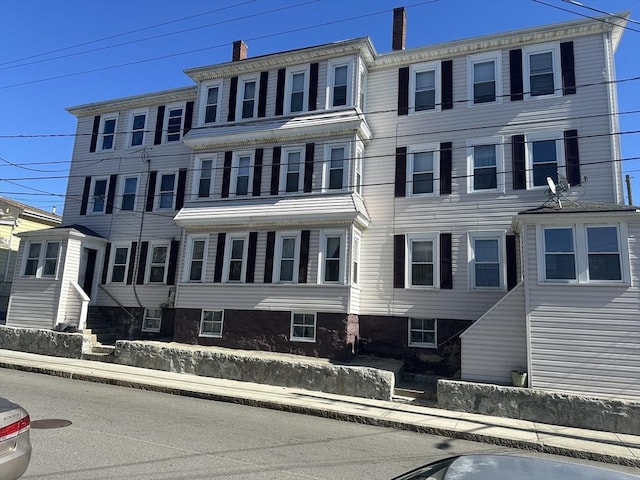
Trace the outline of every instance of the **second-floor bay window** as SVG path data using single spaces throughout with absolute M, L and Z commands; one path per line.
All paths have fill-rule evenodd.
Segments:
M 345 182 L 347 178 L 346 163 L 348 151 L 346 145 L 327 145 L 325 149 L 324 182 L 324 188 L 327 190 L 338 190 L 345 187 Z
M 224 278 L 226 282 L 245 282 L 247 250 L 248 244 L 246 235 L 230 235 L 226 244 L 225 257 L 225 267 Z
M 344 232 L 336 231 L 326 231 L 321 233 L 321 251 L 320 274 L 320 283 L 328 284 L 333 283 L 340 284 L 344 283 L 345 240 L 346 238 Z

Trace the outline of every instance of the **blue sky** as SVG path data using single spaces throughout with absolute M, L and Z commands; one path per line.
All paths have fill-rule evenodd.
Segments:
M 392 9 L 401 5 L 407 7 L 407 48 L 599 15 L 595 10 L 614 12 L 631 11 L 631 18 L 616 55 L 617 80 L 640 77 L 640 0 L 582 0 L 581 5 L 560 0 L 272 0 L 109 0 L 2 0 L 0 7 L 0 194 L 49 211 L 55 206 L 62 213 L 76 120 L 64 108 L 82 104 L 191 85 L 191 80 L 183 73 L 184 69 L 230 61 L 232 41 L 243 38 L 249 45 L 249 57 L 362 36 L 370 36 L 378 53 L 391 50 Z M 640 80 L 619 82 L 619 112 L 637 112 L 621 114 L 621 139 L 624 171 L 633 177 L 633 198 L 636 205 L 640 204 L 640 158 L 640 129 Z

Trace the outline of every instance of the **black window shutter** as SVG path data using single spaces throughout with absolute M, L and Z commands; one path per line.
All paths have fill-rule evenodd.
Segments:
M 258 147 L 255 151 L 254 166 L 254 172 L 252 190 L 252 196 L 256 197 L 261 195 L 262 174 L 263 160 L 263 149 Z
M 155 131 L 154 141 L 154 145 L 158 145 L 162 143 L 163 126 L 164 122 L 165 106 L 158 106 L 157 113 Z
M 236 102 L 238 83 L 238 77 L 232 77 L 230 85 L 230 95 L 228 105 L 228 117 L 227 121 L 231 122 L 235 121 L 236 113 Z
M 441 142 L 440 147 L 440 194 L 452 194 L 452 142 Z
M 272 283 L 273 273 L 273 260 L 275 245 L 275 238 L 276 232 L 274 231 L 267 232 L 266 253 L 265 264 L 264 279 L 264 283 Z
M 283 115 L 284 107 L 285 82 L 286 74 L 286 69 L 279 69 L 277 75 L 276 98 L 275 115 Z
M 276 145 L 273 149 L 273 153 L 271 174 L 270 195 L 277 195 L 279 188 L 280 165 L 281 159 L 281 147 Z
M 405 288 L 405 235 L 399 234 L 394 236 L 394 240 L 393 253 L 394 257 L 393 288 Z
M 308 269 L 309 256 L 310 234 L 310 230 L 301 230 L 301 237 L 300 256 L 298 278 L 298 283 L 307 283 Z
M 146 211 L 151 211 L 153 210 L 155 194 L 157 171 L 151 171 L 149 174 L 149 183 L 147 192 L 146 207 Z
M 184 206 L 186 183 L 187 169 L 180 169 L 178 173 L 178 180 L 176 194 L 176 204 L 175 209 L 180 210 Z
M 561 69 L 563 88 L 563 95 L 576 94 L 576 80 L 575 75 L 574 52 L 573 42 L 571 41 L 560 43 Z
M 409 103 L 409 67 L 404 67 L 399 69 L 398 76 L 398 96 L 397 115 L 408 115 Z
M 516 234 L 508 234 L 506 237 L 506 264 L 507 286 L 508 290 L 512 290 L 517 284 L 517 251 Z
M 223 182 L 221 196 L 223 198 L 228 198 L 229 196 L 230 181 L 231 177 L 232 159 L 232 151 L 226 151 L 225 154 L 223 172 Z
M 147 241 L 141 242 L 137 276 L 136 280 L 136 284 L 140 285 L 144 284 L 145 276 L 146 263 L 147 259 L 148 245 L 149 245 Z
M 307 143 L 305 149 L 305 157 L 304 174 L 303 191 L 306 193 L 311 193 L 312 191 L 314 162 L 315 148 L 315 143 Z
M 308 110 L 312 111 L 316 110 L 317 106 L 318 86 L 318 77 L 319 63 L 312 63 L 310 66 L 310 72 L 309 93 Z
M 111 247 L 111 243 L 107 243 L 105 248 L 103 265 L 101 281 L 102 284 L 106 284 L 107 280 L 109 265 Z
M 215 265 L 214 274 L 214 283 L 221 283 L 222 279 L 222 274 L 224 259 L 224 255 L 226 234 L 222 232 L 218 234 L 216 253 Z
M 192 126 L 193 119 L 194 101 L 189 101 L 186 103 L 185 116 L 183 131 L 183 136 L 187 134 L 191 130 Z
M 452 233 L 440 233 L 440 289 L 452 289 Z
M 101 118 L 99 115 L 94 117 L 92 132 L 90 144 L 90 152 L 95 152 L 97 147 L 97 142 L 99 133 L 99 129 Z
M 395 173 L 395 197 L 406 197 L 406 185 L 407 151 L 407 147 L 397 147 L 396 150 Z
M 134 268 L 137 249 L 137 242 L 132 242 L 131 249 L 129 255 L 128 268 L 126 284 L 129 285 L 133 284 Z
M 441 110 L 449 109 L 453 109 L 453 77 L 452 60 L 441 61 L 441 81 L 442 85 L 441 100 Z
M 258 232 L 249 232 L 248 253 L 245 283 L 254 283 L 256 256 L 257 242 Z
M 526 188 L 526 174 L 525 151 L 525 140 L 524 135 L 514 135 L 512 138 L 512 166 L 513 188 L 515 190 Z
M 81 204 L 80 215 L 86 215 L 87 212 L 88 202 L 90 192 L 91 180 L 91 176 L 87 176 L 85 179 L 82 198 Z
M 265 72 L 261 72 L 260 77 L 259 93 L 258 102 L 258 117 L 266 117 L 266 102 L 267 98 L 268 76 L 268 71 L 263 71 Z
M 105 214 L 112 214 L 114 206 L 115 198 L 115 194 L 117 178 L 117 174 L 112 174 L 110 177 L 109 182 L 107 198 L 105 209 Z
M 169 260 L 168 264 L 167 281 L 167 285 L 175 285 L 175 280 L 177 267 L 177 263 L 180 243 L 179 240 L 172 240 L 170 246 Z
M 568 130 L 564 132 L 565 156 L 567 180 L 570 185 L 577 185 L 581 183 L 580 165 L 578 145 L 578 134 L 577 130 Z
M 509 52 L 510 64 L 510 97 L 511 101 L 523 100 L 523 82 L 522 49 L 516 49 Z

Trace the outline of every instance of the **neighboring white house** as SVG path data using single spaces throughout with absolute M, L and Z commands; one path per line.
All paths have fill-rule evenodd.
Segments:
M 63 224 L 80 225 L 95 233 L 80 241 L 80 249 L 96 250 L 94 285 L 89 290 L 89 316 L 106 318 L 126 338 L 166 337 L 182 342 L 343 358 L 355 351 L 403 358 L 407 370 L 433 373 L 504 382 L 514 367 L 528 367 L 532 385 L 551 389 L 555 384 L 539 354 L 544 337 L 536 336 L 546 296 L 530 265 L 543 262 L 544 253 L 531 229 L 544 236 L 548 217 L 529 214 L 547 201 L 547 177 L 571 185 L 566 198 L 582 203 L 619 205 L 623 202 L 613 55 L 625 24 L 624 15 L 575 21 L 405 50 L 404 9 L 395 9 L 392 52 L 377 54 L 368 37 L 250 58 L 245 43 L 236 41 L 231 62 L 185 70 L 195 86 L 69 108 L 79 118 Z M 613 292 L 628 309 L 639 308 L 632 258 L 638 213 L 628 208 L 616 210 L 617 252 L 624 278 L 588 286 L 589 292 Z M 637 325 L 622 318 L 613 302 L 598 304 L 599 315 L 624 335 L 637 333 Z M 27 306 L 18 299 L 32 278 L 25 278 L 26 249 L 22 251 L 8 323 L 21 324 L 12 312 Z M 576 238 L 588 231 L 577 223 L 583 213 L 575 211 L 570 224 Z M 582 285 L 567 284 L 564 295 L 579 302 Z M 629 355 L 629 372 L 640 373 L 639 355 Z M 513 339 L 496 349 L 487 337 Z M 579 388 L 603 394 L 607 392 L 584 381 Z M 604 341 L 604 353 L 618 348 Z M 42 322 L 51 326 L 65 314 Z M 566 359 L 554 355 L 553 361 L 567 365 Z M 83 269 L 73 268 L 71 283 Z M 54 280 L 66 281 L 61 269 Z

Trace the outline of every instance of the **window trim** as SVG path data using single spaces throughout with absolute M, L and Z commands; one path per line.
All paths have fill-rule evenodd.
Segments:
M 503 103 L 502 67 L 502 52 L 498 51 L 494 51 L 467 56 L 467 105 L 469 108 L 478 107 L 485 105 L 494 105 Z M 488 62 L 493 61 L 494 63 L 495 101 L 476 103 L 474 89 L 475 84 L 474 65 Z
M 504 193 L 506 188 L 505 179 L 504 154 L 504 137 L 499 136 L 495 137 L 490 137 L 471 139 L 467 140 L 467 193 L 473 194 L 490 193 Z M 496 188 L 488 189 L 474 189 L 475 169 L 475 165 L 474 161 L 475 153 L 474 147 L 479 146 L 486 146 L 491 145 L 495 146 L 496 164 Z
M 244 198 L 251 197 L 253 193 L 253 181 L 255 161 L 255 151 L 243 151 L 235 152 L 234 150 L 232 158 L 232 164 L 229 188 L 229 197 L 236 197 Z M 247 191 L 246 195 L 237 195 L 237 183 L 239 171 L 239 162 L 241 157 L 249 157 L 249 174 L 248 178 Z
M 440 144 L 436 143 L 431 143 L 427 144 L 415 145 L 407 148 L 407 157 L 406 180 L 407 185 L 406 190 L 406 196 L 433 197 L 440 196 Z M 433 191 L 425 193 L 413 193 L 413 184 L 414 154 L 419 153 L 424 153 L 427 152 L 433 152 Z
M 299 65 L 286 68 L 285 85 L 285 94 L 284 111 L 285 115 L 294 115 L 304 113 L 308 111 L 309 92 L 310 74 L 310 65 Z M 294 112 L 291 109 L 293 89 L 293 76 L 297 74 L 304 74 L 302 109 Z
M 548 188 L 547 182 L 541 185 L 534 185 L 533 156 L 533 144 L 537 142 L 555 140 L 556 153 L 557 177 L 566 177 L 566 165 L 564 149 L 564 136 L 563 132 L 552 131 L 554 132 L 546 132 L 531 134 L 525 134 L 525 152 L 526 186 L 527 190 L 538 190 Z
M 91 182 L 87 212 L 87 215 L 105 215 L 108 201 L 109 192 L 110 176 L 96 176 L 91 178 Z M 101 211 L 94 211 L 95 201 L 96 196 L 95 191 L 96 183 L 99 181 L 105 181 L 105 190 L 103 200 L 103 207 Z
M 162 323 L 162 312 L 163 314 L 162 308 L 145 308 L 141 330 L 143 332 L 155 333 L 159 333 L 161 329 Z M 154 320 L 158 320 L 158 324 L 157 328 L 155 327 L 147 327 L 147 320 L 149 319 Z M 160 312 L 160 317 L 151 317 L 149 314 L 152 312 Z
M 405 282 L 406 288 L 424 290 L 440 289 L 440 255 L 439 232 L 430 232 L 432 233 L 406 234 L 405 253 Z M 433 245 L 433 255 L 432 259 L 433 269 L 433 285 L 414 285 L 412 281 L 412 243 L 415 241 L 431 241 Z
M 145 273 L 145 284 L 152 285 L 166 285 L 167 281 L 169 260 L 170 256 L 170 244 L 167 242 L 154 242 L 149 244 L 149 251 Z M 166 247 L 166 256 L 164 264 L 163 279 L 161 282 L 150 282 L 151 270 L 153 266 L 153 250 L 158 247 Z
M 410 66 L 409 87 L 409 115 L 416 115 L 431 112 L 439 112 L 442 108 L 442 96 L 441 73 L 441 62 L 424 62 L 426 63 L 415 64 Z M 435 96 L 434 100 L 435 104 L 433 109 L 428 109 L 417 111 L 415 109 L 416 83 L 416 74 L 430 71 L 434 71 L 434 78 Z
M 289 232 L 277 232 L 276 235 L 275 249 L 273 257 L 274 258 L 273 271 L 273 275 L 274 283 L 287 284 L 297 284 L 298 282 L 299 265 L 301 242 L 301 233 L 291 231 Z M 291 238 L 295 239 L 293 262 L 293 275 L 292 280 L 281 280 L 280 276 L 281 276 L 282 248 L 283 239 L 289 239 Z
M 202 201 L 211 199 L 214 197 L 215 183 L 215 175 L 217 167 L 218 153 L 212 153 L 214 154 L 196 155 L 195 158 L 195 169 L 193 173 L 192 192 L 191 196 L 193 201 Z M 202 163 L 209 160 L 212 162 L 211 167 L 211 172 L 209 190 L 209 194 L 206 196 L 199 196 L 200 192 L 200 184 L 202 172 Z
M 290 319 L 290 341 L 295 342 L 316 343 L 317 335 L 317 312 L 297 311 L 292 311 Z M 295 325 L 306 327 L 306 324 L 295 324 L 295 315 L 303 315 L 305 318 L 310 315 L 313 316 L 313 338 L 306 337 L 302 337 L 294 336 L 294 327 Z
M 351 254 L 351 284 L 357 286 L 360 284 L 361 268 L 361 258 L 362 238 L 359 233 L 354 232 L 352 235 Z
M 209 80 L 211 81 L 202 82 L 201 87 L 201 97 L 199 108 L 198 117 L 200 125 L 213 125 L 221 122 L 221 105 L 223 84 L 222 80 Z M 207 108 L 210 104 L 207 103 L 208 99 L 208 93 L 209 89 L 218 87 L 218 96 L 216 106 L 217 106 L 216 113 L 216 118 L 214 122 L 206 122 L 206 114 Z
M 439 319 L 435 318 L 407 317 L 408 333 L 408 341 L 407 343 L 408 347 L 417 348 L 438 348 L 437 325 Z M 429 330 L 421 329 L 420 332 L 429 332 L 433 331 L 434 335 L 434 343 L 418 342 L 412 342 L 411 337 L 412 330 L 411 325 L 411 320 L 433 320 L 433 330 Z
M 356 149 L 354 164 L 354 172 L 353 187 L 353 191 L 362 197 L 363 195 L 363 173 L 364 153 L 364 149 L 360 143 L 357 144 Z
M 587 285 L 596 286 L 610 285 L 615 286 L 624 285 L 631 286 L 630 261 L 628 247 L 628 233 L 625 223 L 608 222 L 596 223 L 587 221 L 579 223 L 552 223 L 536 225 L 536 233 L 538 285 L 568 285 L 583 286 Z M 621 273 L 621 280 L 590 280 L 589 275 L 589 257 L 587 233 L 587 229 L 595 227 L 615 227 L 617 232 L 618 251 Z M 575 267 L 575 279 L 546 279 L 546 249 L 544 239 L 544 232 L 548 229 L 571 229 L 573 236 L 573 251 Z
M 145 146 L 147 137 L 147 126 L 149 118 L 149 110 L 148 108 L 132 110 L 129 115 L 128 129 L 126 143 L 126 148 L 142 148 Z M 145 117 L 144 124 L 141 130 L 142 134 L 142 140 L 141 144 L 137 145 L 132 145 L 134 134 L 140 130 L 134 130 L 134 121 L 136 116 L 141 116 L 142 114 Z
M 118 212 L 135 212 L 137 208 L 138 200 L 138 188 L 140 184 L 140 175 L 136 174 L 134 175 L 124 175 L 120 177 L 119 198 Z M 136 178 L 136 188 L 134 194 L 133 205 L 131 209 L 122 209 L 123 205 L 125 192 L 126 181 L 131 178 Z
M 236 102 L 236 121 L 250 121 L 257 118 L 257 112 L 259 100 L 259 74 L 252 74 L 238 78 L 238 86 Z M 245 85 L 251 82 L 255 82 L 255 87 L 253 101 L 253 112 L 251 117 L 243 118 L 243 108 Z
M 181 102 L 172 104 L 166 106 L 165 114 L 163 122 L 163 144 L 171 144 L 182 141 L 184 125 L 186 114 L 186 102 Z M 182 111 L 181 119 L 178 133 L 179 137 L 178 139 L 169 141 L 169 121 L 171 117 L 171 110 L 181 109 Z M 170 135 L 174 135 L 177 133 L 173 133 Z
M 320 246 L 318 256 L 318 284 L 329 285 L 345 285 L 345 264 L 346 244 L 347 232 L 344 230 L 322 230 L 320 233 Z M 338 276 L 338 281 L 325 281 L 326 263 L 327 238 L 340 237 L 340 250 Z
M 306 150 L 304 146 L 288 146 L 282 148 L 280 167 L 279 189 L 278 190 L 279 195 L 288 195 L 302 192 L 304 187 L 304 174 Z M 300 158 L 298 174 L 298 189 L 294 192 L 286 192 L 288 168 L 288 155 L 291 153 L 300 153 Z
M 506 231 L 476 231 L 468 233 L 468 259 L 469 291 L 482 290 L 507 290 L 507 285 L 506 278 L 507 274 L 506 269 Z M 480 286 L 476 285 L 475 254 L 475 240 L 496 240 L 498 244 L 499 285 L 495 286 Z
M 99 152 L 108 152 L 116 150 L 116 140 L 118 124 L 119 112 L 106 114 L 101 116 L 100 120 L 99 133 L 97 148 Z M 106 122 L 110 120 L 115 120 L 114 126 L 114 130 L 112 134 L 108 134 L 113 137 L 112 142 L 111 148 L 104 148 L 104 139 L 106 135 L 105 130 Z
M 110 254 L 108 272 L 107 283 L 110 284 L 121 285 L 125 285 L 127 281 L 130 264 L 129 259 L 130 261 L 131 243 L 118 243 L 116 244 L 112 244 Z M 116 251 L 123 248 L 127 250 L 126 257 L 124 265 L 124 271 L 123 280 L 120 282 L 115 282 L 113 279 L 113 273 L 115 265 Z
M 241 233 L 232 233 L 228 234 L 225 243 L 224 259 L 222 277 L 222 283 L 239 284 L 246 283 L 246 274 L 248 259 L 248 252 L 249 234 L 245 232 Z M 240 280 L 229 280 L 230 269 L 230 265 L 233 241 L 243 239 L 243 249 L 241 271 L 241 276 Z
M 187 248 L 184 265 L 183 280 L 184 283 L 206 283 L 206 273 L 209 244 L 209 234 L 204 234 L 200 235 L 187 235 Z M 198 241 L 204 241 L 204 246 L 202 262 L 201 277 L 200 279 L 196 280 L 191 279 L 191 272 L 193 261 L 194 243 Z
M 31 241 L 25 242 L 25 248 L 23 255 L 21 269 L 21 277 L 26 278 L 58 279 L 61 252 L 62 248 L 62 242 L 58 240 L 49 241 L 41 240 L 39 241 Z M 58 244 L 58 249 L 56 259 L 55 271 L 53 275 L 45 275 L 44 272 L 46 256 L 46 252 L 49 244 Z M 37 258 L 28 256 L 30 248 L 32 244 L 40 244 L 40 250 Z M 27 264 L 30 258 L 36 261 L 36 269 L 33 275 L 26 273 Z
M 523 68 L 523 77 L 524 101 L 550 98 L 562 96 L 562 83 L 560 51 L 559 43 L 555 42 L 553 43 L 547 43 L 524 46 L 522 50 Z M 554 85 L 554 92 L 551 94 L 531 96 L 531 89 L 530 62 L 530 55 L 542 54 L 548 52 L 552 52 L 552 62 Z
M 177 197 L 178 171 L 160 171 L 157 175 L 157 190 L 155 203 L 156 203 L 154 210 L 162 210 L 166 211 L 171 210 L 175 210 L 175 206 Z M 168 175 L 174 175 L 174 181 L 172 193 L 172 202 L 170 207 L 161 207 L 162 195 L 162 177 Z
M 328 66 L 327 95 L 326 96 L 326 108 L 330 110 L 334 109 L 349 108 L 353 106 L 353 85 L 354 81 L 353 77 L 354 67 L 354 59 L 351 57 L 342 57 L 342 58 L 329 59 Z M 335 69 L 346 65 L 347 69 L 346 98 L 346 102 L 345 105 L 334 106 L 335 80 Z
M 201 314 L 199 328 L 199 337 L 219 338 L 223 338 L 224 325 L 224 321 L 225 311 L 221 310 L 201 309 Z M 210 323 L 220 323 L 220 332 L 219 334 L 208 332 L 203 332 L 204 318 L 206 312 L 216 313 L 220 313 L 220 320 L 213 319 Z
M 333 191 L 337 192 L 344 191 L 349 185 L 350 178 L 351 154 L 351 142 L 343 142 L 345 143 L 325 144 L 324 149 L 323 174 L 322 187 L 323 192 L 329 192 Z M 331 151 L 337 148 L 343 148 L 344 150 L 342 173 L 342 184 L 341 188 L 331 189 L 330 186 L 331 160 Z

